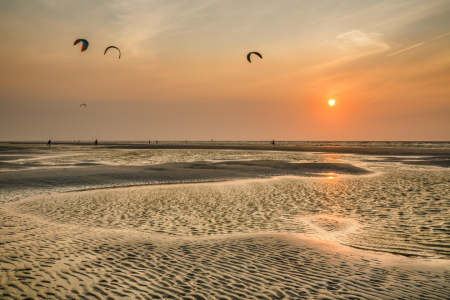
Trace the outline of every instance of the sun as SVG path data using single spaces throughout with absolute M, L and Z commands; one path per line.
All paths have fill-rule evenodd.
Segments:
M 328 102 L 328 103 L 330 106 L 334 106 L 335 104 L 335 100 L 334 99 L 330 99 Z

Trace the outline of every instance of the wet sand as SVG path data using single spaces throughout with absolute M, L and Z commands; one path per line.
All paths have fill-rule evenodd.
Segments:
M 166 144 L 162 143 L 156 144 L 126 144 L 116 145 L 112 144 L 103 146 L 113 149 L 205 149 L 228 150 L 243 150 L 266 151 L 285 151 L 308 152 L 348 153 L 378 155 L 437 155 L 450 156 L 450 148 L 435 148 L 413 147 L 400 147 L 378 146 L 374 147 L 342 146 L 306 146 L 284 145 L 262 145 L 222 144 L 218 143 L 204 144 L 194 144 L 170 143 Z
M 0 221 L 0 292 L 3 299 L 192 299 L 447 299 L 450 292 L 450 266 L 448 214 L 450 171 L 444 166 L 409 164 L 422 161 L 436 160 L 436 156 L 422 155 L 411 157 L 330 154 L 286 153 L 253 150 L 225 151 L 142 149 L 121 149 L 62 148 L 50 150 L 37 148 L 19 149 L 14 146 L 3 152 L 3 162 L 15 165 L 0 172 Z

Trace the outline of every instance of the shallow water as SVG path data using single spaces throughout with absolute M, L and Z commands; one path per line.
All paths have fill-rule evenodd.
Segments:
M 83 147 L 70 147 L 58 146 L 60 147 L 44 148 L 38 152 L 27 153 L 19 148 L 18 153 L 12 154 L 11 153 L 5 154 L 0 153 L 0 161 L 5 160 L 10 164 L 4 166 L 3 170 L 25 169 L 36 168 L 78 166 L 84 163 L 119 166 L 128 165 L 150 165 L 174 162 L 215 161 L 246 160 L 298 160 L 313 161 L 318 158 L 309 153 L 297 153 L 270 151 L 216 150 L 185 150 L 179 149 L 175 150 L 143 149 L 132 150 L 114 149 L 95 149 Z

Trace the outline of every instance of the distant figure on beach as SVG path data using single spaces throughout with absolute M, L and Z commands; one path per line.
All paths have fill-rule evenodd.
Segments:
M 98 145 L 98 140 L 96 138 L 95 142 L 95 145 Z
M 275 141 L 274 140 L 270 143 L 273 145 L 275 145 Z
M 151 141 L 149 141 L 149 144 L 151 144 Z
M 51 140 L 49 140 L 47 144 L 48 147 L 49 145 L 49 148 L 51 144 Z
M 158 144 L 158 141 L 154 142 L 157 144 Z

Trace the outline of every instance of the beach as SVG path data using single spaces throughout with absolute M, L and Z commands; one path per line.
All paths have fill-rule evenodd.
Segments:
M 0 294 L 2 299 L 449 299 L 450 289 L 450 147 L 447 143 L 312 143 L 308 144 L 282 143 L 161 142 L 148 144 L 140 143 L 68 144 L 0 143 L 0 249 L 1 275 Z

